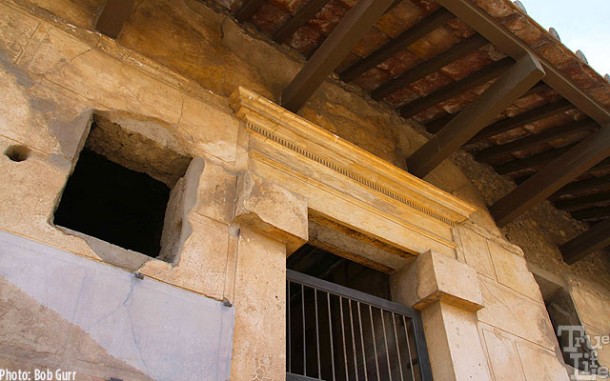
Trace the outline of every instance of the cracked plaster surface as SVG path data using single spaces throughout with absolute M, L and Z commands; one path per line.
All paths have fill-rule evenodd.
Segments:
M 230 361 L 234 310 L 224 306 L 219 302 L 145 278 L 140 280 L 131 273 L 57 250 L 5 233 L 0 233 L 0 277 L 43 306 L 59 315 L 65 320 L 81 329 L 111 356 L 122 359 L 130 366 L 156 380 L 199 380 L 202 374 L 210 380 L 227 379 Z

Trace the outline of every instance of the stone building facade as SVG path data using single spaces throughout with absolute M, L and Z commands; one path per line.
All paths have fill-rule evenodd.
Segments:
M 274 102 L 304 63 L 292 53 L 243 28 L 218 3 L 194 0 L 139 0 L 117 40 L 94 31 L 104 0 L 1 0 L 0 5 L 0 178 L 0 368 L 7 372 L 61 369 L 76 372 L 76 380 L 283 380 L 286 376 L 286 258 L 307 242 L 389 275 L 392 299 L 420 312 L 434 380 L 505 380 L 516 381 L 569 380 L 572 369 L 565 364 L 547 311 L 548 299 L 560 291 L 568 295 L 587 334 L 601 338 L 610 335 L 610 285 L 608 257 L 601 252 L 571 267 L 561 262 L 556 238 L 575 234 L 578 227 L 546 204 L 504 229 L 498 229 L 485 203 L 508 184 L 461 152 L 421 180 L 402 170 L 404 157 L 428 139 L 420 128 L 340 82 L 328 79 L 297 116 Z M 155 233 L 161 242 L 152 255 L 123 248 L 89 232 L 69 217 L 58 217 L 85 151 L 150 177 L 167 189 L 161 206 L 163 230 Z M 102 203 L 107 191 L 78 188 L 86 204 Z M 610 367 L 610 344 L 599 347 L 599 364 Z M 138 236 L 140 222 L 127 222 L 119 229 Z M 153 208 L 148 198 L 140 208 Z

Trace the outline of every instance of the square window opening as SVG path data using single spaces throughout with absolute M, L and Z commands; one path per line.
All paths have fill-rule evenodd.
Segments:
M 182 223 L 184 177 L 192 159 L 140 134 L 123 128 L 119 125 L 97 115 L 93 119 L 90 132 L 72 173 L 67 182 L 54 215 L 54 224 L 132 251 L 170 262 L 176 258 L 180 242 L 184 242 Z

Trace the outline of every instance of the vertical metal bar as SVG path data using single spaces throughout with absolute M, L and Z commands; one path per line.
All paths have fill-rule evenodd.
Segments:
M 413 360 L 410 344 L 407 321 L 405 316 L 403 315 L 402 317 L 404 326 L 407 343 L 407 347 L 409 356 L 409 360 L 412 378 L 412 380 L 415 380 Z M 412 319 L 409 319 L 409 323 L 410 321 Z
M 348 364 L 346 348 L 345 333 L 345 329 L 343 309 L 342 297 L 339 297 L 340 308 L 341 326 L 342 333 L 343 349 L 344 359 L 345 369 L 345 373 L 346 381 L 349 381 L 349 377 Z
M 317 294 L 318 290 L 314 289 L 315 318 L 316 332 L 317 357 L 318 373 L 318 379 L 322 380 L 321 375 L 321 366 L 320 361 L 321 363 L 320 354 L 320 340 L 318 316 L 318 301 Z
M 365 295 L 346 289 L 336 288 L 330 283 L 327 288 L 319 286 L 305 277 L 301 281 L 297 273 L 293 279 L 288 276 L 286 291 L 287 341 L 287 371 L 308 377 L 307 373 L 316 372 L 316 368 L 312 363 L 312 369 L 308 369 L 309 361 L 308 352 L 313 353 L 313 347 L 308 347 L 308 340 L 313 344 L 311 333 L 307 331 L 307 314 L 315 313 L 315 337 L 317 368 L 317 379 L 331 381 L 366 381 L 381 380 L 381 374 L 387 365 L 388 376 L 384 376 L 383 381 L 431 380 L 431 371 L 419 313 L 371 296 L 370 301 Z M 301 356 L 293 346 L 298 346 L 298 333 L 293 325 L 292 313 L 294 309 L 298 315 L 299 303 L 301 308 L 303 351 L 303 373 L 294 358 Z M 381 347 L 377 346 L 377 330 L 381 321 L 386 360 L 381 359 Z M 367 360 L 370 345 L 365 342 L 367 338 L 373 340 L 374 367 L 369 378 L 369 364 Z M 322 366 L 323 355 L 326 362 L 326 345 L 327 333 L 330 346 L 332 376 L 328 375 L 327 362 Z M 333 297 L 338 298 L 341 327 L 334 327 L 337 311 L 333 314 Z M 341 376 L 338 350 L 342 344 L 345 376 Z M 305 300 L 307 287 L 314 291 L 313 299 L 314 308 Z M 371 331 L 368 335 L 364 326 L 363 315 L 365 320 L 367 305 Z M 326 303 L 328 308 L 327 317 L 320 316 L 324 295 L 326 293 Z M 391 314 L 391 333 L 385 323 L 385 313 Z M 403 324 L 406 347 L 401 342 L 399 324 Z M 364 376 L 360 376 L 358 358 L 361 354 Z M 328 319 L 329 331 L 323 331 L 323 322 L 319 319 Z M 376 322 L 373 307 L 379 310 L 381 319 Z M 295 291 L 295 298 L 291 299 L 293 284 L 298 287 Z M 393 352 L 398 356 L 398 364 L 393 364 Z M 354 351 L 352 356 L 347 351 L 348 345 Z M 301 292 L 301 302 L 296 298 L 299 291 Z M 396 338 L 394 345 L 390 341 L 392 337 Z M 400 372 L 400 379 L 393 371 Z M 351 343 L 347 336 L 351 331 Z M 356 317 L 353 307 L 358 309 Z M 353 368 L 355 375 L 349 375 Z M 348 323 L 346 313 L 350 314 Z M 342 341 L 336 346 L 337 340 Z M 410 366 L 410 372 L 405 368 Z
M 418 363 L 422 379 L 423 380 L 432 380 L 432 371 L 430 365 L 426 342 L 423 329 L 423 324 L 419 312 L 415 312 L 412 318 L 412 322 L 414 330 L 414 336 L 417 354 L 418 356 Z
M 369 304 L 369 312 L 371 323 L 371 327 L 373 342 L 375 358 L 375 362 L 377 378 L 377 381 L 381 381 L 380 374 L 378 359 L 378 355 L 376 343 L 376 336 L 374 323 L 371 304 L 370 306 Z
M 291 322 L 290 297 L 290 293 L 291 281 L 287 281 L 287 294 L 286 298 L 287 310 L 288 322 L 287 320 L 288 332 L 287 338 L 288 350 L 288 370 L 291 374 L 292 370 L 292 357 L 291 334 Z
M 334 349 L 333 336 L 332 323 L 331 310 L 330 295 L 331 294 L 327 293 L 328 316 L 329 326 L 330 340 L 331 358 L 331 362 L 333 381 L 336 381 L 336 376 L 334 358 Z
M 301 284 L 301 290 L 302 296 L 301 294 L 302 301 L 301 305 L 302 309 L 302 317 L 303 339 L 303 375 L 307 377 L 307 369 L 306 348 L 306 330 L 305 309 L 305 297 L 304 286 L 305 285 Z
M 360 338 L 362 351 L 363 358 L 362 356 L 364 368 L 365 381 L 368 381 L 368 373 L 367 366 L 365 349 L 362 324 L 361 307 L 360 302 L 357 302 L 358 315 L 359 319 L 360 334 Z
M 390 381 L 392 381 L 392 375 L 390 361 L 390 356 L 388 347 L 386 329 L 385 324 L 385 320 L 383 314 L 384 310 L 380 309 L 380 311 L 382 322 L 383 331 L 385 348 L 386 350 L 386 357 L 388 369 L 388 372 Z
M 351 336 L 352 340 L 352 348 L 353 352 L 354 362 L 355 375 L 356 381 L 359 381 L 358 370 L 357 352 L 356 348 L 355 339 L 354 327 L 353 320 L 352 301 L 351 299 L 348 299 L 348 302 L 350 317 Z
M 399 340 L 397 332 L 396 324 L 395 313 L 392 313 L 392 319 L 393 327 L 395 338 L 395 344 L 397 352 L 397 354 L 399 362 L 399 366 L 401 381 L 404 381 L 404 377 L 402 363 L 401 355 L 400 351 Z

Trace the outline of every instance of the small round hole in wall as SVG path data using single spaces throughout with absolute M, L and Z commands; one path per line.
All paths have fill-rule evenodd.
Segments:
M 21 145 L 11 145 L 5 150 L 4 154 L 11 160 L 15 162 L 21 162 L 27 160 L 31 152 L 31 151 L 28 147 Z

